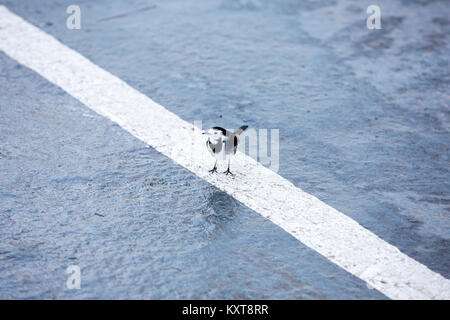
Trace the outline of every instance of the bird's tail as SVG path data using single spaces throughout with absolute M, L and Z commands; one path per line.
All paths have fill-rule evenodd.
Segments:
M 239 135 L 247 129 L 249 127 L 246 125 L 244 125 L 242 126 L 234 132 L 234 135 Z

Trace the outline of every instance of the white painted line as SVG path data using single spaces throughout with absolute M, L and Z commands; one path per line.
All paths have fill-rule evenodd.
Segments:
M 206 150 L 200 130 L 164 108 L 111 74 L 5 8 L 0 5 L 0 49 L 15 60 L 40 74 L 96 112 L 110 119 L 135 136 L 178 163 L 284 229 L 296 238 L 334 263 L 365 281 L 371 286 L 393 299 L 450 299 L 450 281 L 402 253 L 395 247 L 384 241 L 345 215 L 298 188 L 290 182 L 239 152 L 232 166 L 236 175 L 233 179 L 224 175 L 209 175 L 208 170 L 213 162 L 203 163 L 203 154 Z M 192 145 L 187 144 L 181 137 L 192 137 Z

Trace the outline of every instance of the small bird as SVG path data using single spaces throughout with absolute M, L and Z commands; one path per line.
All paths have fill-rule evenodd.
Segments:
M 229 131 L 221 127 L 213 127 L 202 133 L 208 135 L 208 139 L 206 142 L 206 146 L 211 155 L 216 158 L 216 160 L 213 169 L 208 171 L 212 173 L 217 172 L 217 160 L 228 160 L 228 166 L 227 170 L 223 173 L 227 174 L 232 174 L 230 170 L 230 160 L 236 153 L 239 142 L 239 135 L 246 130 L 249 126 L 246 125 L 242 126 L 234 132 Z

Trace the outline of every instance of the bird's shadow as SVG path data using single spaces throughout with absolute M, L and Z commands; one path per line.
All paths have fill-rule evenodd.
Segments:
M 234 218 L 237 208 L 238 204 L 236 200 L 226 193 L 213 187 L 211 187 L 206 195 L 206 210 L 204 210 L 204 214 L 206 222 L 213 225 L 219 226 L 230 221 Z

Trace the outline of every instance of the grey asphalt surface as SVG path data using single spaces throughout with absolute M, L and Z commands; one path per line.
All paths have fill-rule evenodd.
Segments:
M 205 127 L 216 125 L 233 128 L 245 123 L 254 128 L 280 128 L 280 175 L 344 213 L 418 261 L 446 277 L 450 278 L 449 163 L 449 71 L 448 64 L 449 4 L 444 1 L 377 1 L 382 13 L 382 30 L 368 30 L 365 25 L 367 1 L 118 1 L 43 1 L 0 1 L 4 5 L 188 121 L 202 120 Z M 26 68 L 0 52 L 0 298 L 182 298 L 381 299 L 386 297 L 309 249 L 276 226 L 172 162 Z M 82 289 L 75 291 L 65 289 L 66 267 L 75 263 L 82 268 Z M 82 30 L 67 30 L 65 9 L 71 4 L 79 4 L 82 11 Z

